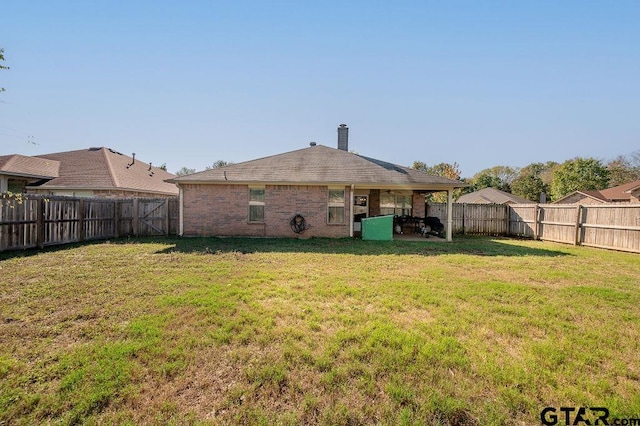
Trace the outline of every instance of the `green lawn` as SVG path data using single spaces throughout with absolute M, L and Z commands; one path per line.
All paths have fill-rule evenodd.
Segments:
M 421 242 L 372 242 L 356 240 L 194 239 L 123 240 L 48 250 L 0 254 L 0 424 L 75 423 L 102 424 L 311 424 L 540 425 L 540 411 L 547 406 L 608 407 L 612 418 L 640 417 L 640 255 L 530 241 L 465 237 L 451 243 Z

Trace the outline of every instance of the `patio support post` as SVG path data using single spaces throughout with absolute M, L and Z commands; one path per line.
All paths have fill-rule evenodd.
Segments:
M 180 185 L 179 188 L 179 227 L 178 234 L 179 236 L 183 236 L 184 228 L 184 198 L 183 189 Z
M 452 242 L 452 236 L 453 220 L 452 218 L 453 214 L 452 210 L 453 210 L 452 204 L 453 188 L 447 190 L 447 222 L 446 237 L 446 241 Z
M 353 238 L 354 234 L 354 204 L 353 206 L 354 198 L 354 184 L 351 184 L 350 192 L 349 197 L 350 195 L 349 202 L 350 207 L 349 220 L 350 226 L 349 230 L 349 234 L 350 238 Z

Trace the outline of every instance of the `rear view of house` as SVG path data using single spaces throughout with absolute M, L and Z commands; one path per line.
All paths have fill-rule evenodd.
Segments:
M 180 188 L 180 234 L 188 236 L 248 236 L 289 237 L 303 234 L 307 237 L 348 237 L 357 232 L 362 218 L 389 214 L 425 217 L 425 193 L 448 190 L 450 203 L 453 188 L 468 186 L 461 182 L 427 174 L 420 171 L 348 152 L 348 127 L 342 124 L 338 129 L 338 149 L 312 143 L 307 148 L 205 171 L 169 180 Z M 451 239 L 451 225 L 446 236 Z

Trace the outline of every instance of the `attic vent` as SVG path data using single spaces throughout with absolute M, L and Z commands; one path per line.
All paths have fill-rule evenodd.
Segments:
M 90 146 L 89 151 L 97 151 L 101 149 L 100 147 L 91 147 Z
M 316 146 L 316 142 L 310 142 L 309 144 L 311 147 Z

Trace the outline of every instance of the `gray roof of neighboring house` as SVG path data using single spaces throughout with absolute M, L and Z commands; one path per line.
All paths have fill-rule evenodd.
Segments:
M 0 174 L 21 177 L 43 179 L 49 179 L 57 177 L 59 172 L 60 162 L 52 160 L 14 154 L 10 155 L 0 156 Z
M 532 204 L 536 202 L 490 187 L 488 187 L 471 193 L 463 195 L 456 200 L 456 203 L 481 204 Z
M 319 145 L 222 167 L 180 177 L 170 180 L 179 184 L 193 183 L 197 184 L 214 183 L 257 183 L 290 184 L 352 184 L 364 186 L 393 187 L 402 187 L 428 190 L 441 188 L 466 187 L 467 183 L 427 174 L 417 170 L 370 158 L 342 150 Z
M 105 190 L 119 190 L 154 193 L 161 195 L 177 195 L 179 191 L 176 185 L 165 182 L 176 175 L 174 175 L 163 170 L 138 160 L 133 161 L 132 157 L 127 156 L 108 148 L 100 147 L 80 150 L 40 155 L 35 158 L 50 160 L 54 160 L 60 164 L 58 176 L 34 188 L 51 189 L 82 189 Z

